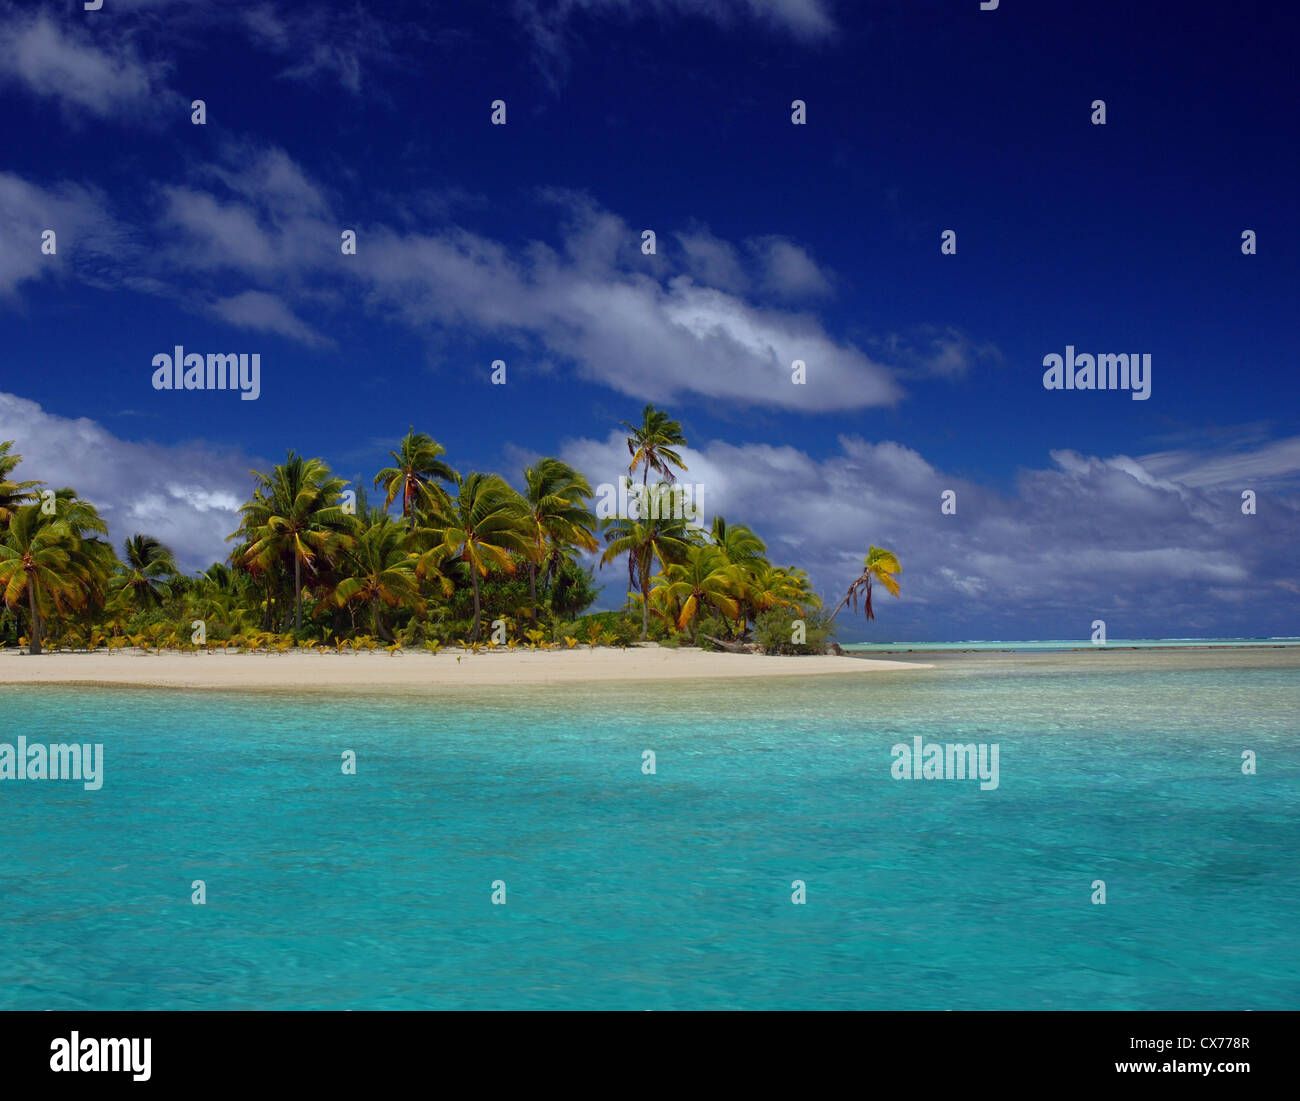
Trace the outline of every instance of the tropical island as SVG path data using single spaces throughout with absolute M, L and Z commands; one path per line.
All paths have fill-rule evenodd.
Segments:
M 771 563 L 764 541 L 749 527 L 715 515 L 708 528 L 681 506 L 683 428 L 663 411 L 647 404 L 638 423 L 624 422 L 630 461 L 617 497 L 626 504 L 610 513 L 584 474 L 557 458 L 541 458 L 524 470 L 519 491 L 498 474 L 456 471 L 435 439 L 412 427 L 368 486 L 338 478 L 323 460 L 291 452 L 268 472 L 256 472 L 227 559 L 187 577 L 164 542 L 140 531 L 125 538 L 119 554 L 97 509 L 71 489 L 20 478 L 14 441 L 0 443 L 0 647 L 27 653 L 139 654 L 258 653 L 266 654 L 456 652 L 457 657 L 502 651 L 690 650 L 743 661 L 752 653 L 790 658 L 835 654 L 835 614 L 847 604 L 873 618 L 873 585 L 897 595 L 900 566 L 894 554 L 873 546 L 837 608 L 828 613 L 803 569 Z M 626 569 L 627 600 L 619 611 L 589 612 L 599 594 L 594 569 Z M 713 661 L 710 671 L 738 669 L 734 660 Z

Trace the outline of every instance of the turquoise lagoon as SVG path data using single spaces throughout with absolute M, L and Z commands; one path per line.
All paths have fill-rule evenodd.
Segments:
M 1300 651 L 1035 655 L 1032 664 L 974 656 L 929 670 L 821 677 L 346 695 L 5 687 L 1 740 L 103 742 L 106 780 L 96 793 L 74 782 L 8 781 L 0 784 L 0 1009 L 32 1009 L 1280 1009 L 1300 1006 Z M 891 779 L 891 745 L 913 739 L 999 744 L 1001 784 Z M 207 882 L 207 906 L 190 903 L 194 879 Z M 493 880 L 506 881 L 507 905 L 490 904 Z M 807 905 L 791 905 L 793 880 L 807 883 Z M 357 775 L 342 775 L 340 754 L 356 751 Z M 657 775 L 641 773 L 642 750 L 657 753 Z M 1240 772 L 1245 749 L 1258 754 L 1258 774 Z M 1090 903 L 1095 879 L 1106 881 L 1107 905 Z

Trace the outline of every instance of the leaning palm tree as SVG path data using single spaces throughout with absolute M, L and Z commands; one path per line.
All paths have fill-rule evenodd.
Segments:
M 901 572 L 901 566 L 893 552 L 872 545 L 864 559 L 864 569 L 849 587 L 844 597 L 831 614 L 832 619 L 845 604 L 850 604 L 854 611 L 858 610 L 859 600 L 863 602 L 866 620 L 871 620 L 875 618 L 872 600 L 873 583 L 877 581 L 896 598 L 899 594 L 899 583 L 895 575 Z
M 543 458 L 534 466 L 526 468 L 524 472 L 528 535 L 534 546 L 534 557 L 529 560 L 530 595 L 535 604 L 537 597 L 537 566 L 543 561 L 547 563 L 544 585 L 557 570 L 564 553 L 569 547 L 593 552 L 599 545 L 595 533 L 597 519 L 584 501 L 593 494 L 586 478 L 567 464 L 555 458 Z
M 446 503 L 446 493 L 436 481 L 455 482 L 454 469 L 440 459 L 446 450 L 425 433 L 417 433 L 412 426 L 396 451 L 389 451 L 395 465 L 382 469 L 374 478 L 375 487 L 383 486 L 386 494 L 383 508 L 387 509 L 400 493 L 402 501 L 402 517 L 407 518 L 412 531 L 416 525 L 416 508 L 430 509 Z
M 332 475 L 321 458 L 305 459 L 290 450 L 285 463 L 276 466 L 270 474 L 253 473 L 263 481 L 252 499 L 241 507 L 242 527 L 232 538 L 246 538 L 243 556 L 246 565 L 267 573 L 276 562 L 292 559 L 294 575 L 295 630 L 301 630 L 302 568 L 314 572 L 350 543 L 351 520 L 337 503 L 346 482 Z
M 14 510 L 30 502 L 36 496 L 32 491 L 42 483 L 36 481 L 18 481 L 11 478 L 12 472 L 22 459 L 22 455 L 9 453 L 14 441 L 0 442 L 0 530 L 7 526 Z
M 438 510 L 431 519 L 429 528 L 416 533 L 430 546 L 417 561 L 417 569 L 422 575 L 453 558 L 466 563 L 473 587 L 474 615 L 471 641 L 478 641 L 481 613 L 480 579 L 487 576 L 491 566 L 513 575 L 517 570 L 511 552 L 532 560 L 537 546 L 529 537 L 527 504 L 500 476 L 474 472 L 456 480 L 457 494 L 444 509 Z
M 30 504 L 14 511 L 0 548 L 0 586 L 5 604 L 11 609 L 21 607 L 25 598 L 31 622 L 29 652 L 36 656 L 42 653 L 42 613 L 51 607 L 60 614 L 76 604 L 78 589 L 73 559 L 76 537 L 66 522 L 43 515 L 39 505 Z
M 644 407 L 640 426 L 624 421 L 621 426 L 631 432 L 626 442 L 632 459 L 628 469 L 632 474 L 639 465 L 643 467 L 643 486 L 647 485 L 648 473 L 652 469 L 670 481 L 674 480 L 673 465 L 685 472 L 687 467 L 675 448 L 687 446 L 680 423 L 671 419 L 666 412 L 658 410 L 650 403 Z
M 124 568 L 114 581 L 114 587 L 126 591 L 139 609 L 156 607 L 172 593 L 172 581 L 180 572 L 173 553 L 168 547 L 150 535 L 137 533 L 124 541 L 122 562 Z
M 603 566 L 623 553 L 628 556 L 628 594 L 639 592 L 642 609 L 642 640 L 648 638 L 649 594 L 656 561 L 662 567 L 685 559 L 691 547 L 690 534 L 686 520 L 670 516 L 671 509 L 648 509 L 645 518 L 617 517 L 605 521 L 604 536 L 607 545 L 599 564 Z M 664 496 L 670 489 L 665 483 L 660 483 L 649 493 Z
M 340 607 L 354 603 L 370 608 L 373 632 L 381 639 L 391 643 L 393 637 L 382 616 L 382 606 L 395 607 L 402 603 L 417 611 L 422 611 L 414 559 L 408 548 L 408 534 L 402 525 L 387 516 L 363 531 L 345 557 L 341 567 L 349 574 L 335 587 L 334 596 Z

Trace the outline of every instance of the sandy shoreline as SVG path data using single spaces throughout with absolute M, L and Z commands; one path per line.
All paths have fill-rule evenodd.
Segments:
M 137 652 L 49 653 L 36 657 L 0 650 L 0 684 L 99 685 L 210 689 L 346 690 L 399 688 L 410 689 L 488 685 L 535 685 L 614 681 L 654 681 L 838 674 L 861 675 L 877 672 L 933 668 L 920 662 L 827 656 L 760 656 L 652 647 L 633 647 L 626 650 L 607 648 L 538 652 L 522 651 L 469 654 L 447 650 L 436 655 L 415 651 L 391 656 L 385 653 L 187 654 L 145 654 Z

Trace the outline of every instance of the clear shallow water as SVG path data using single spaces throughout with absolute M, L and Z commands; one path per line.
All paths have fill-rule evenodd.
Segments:
M 931 671 L 846 677 L 460 692 L 439 699 L 216 694 L 127 690 L 5 690 L 2 740 L 103 741 L 107 779 L 98 793 L 69 782 L 0 783 L 0 1009 L 323 1008 L 1047 1008 L 1294 1008 L 1300 1004 L 1300 655 L 1126 654 L 1085 669 L 1067 656 L 1041 657 L 1029 669 L 982 659 Z M 998 742 L 1001 786 L 985 793 L 970 781 L 892 781 L 890 746 L 919 734 L 929 741 Z M 1259 775 L 1240 774 L 1243 748 L 1259 753 Z M 808 905 L 790 905 L 791 880 L 807 881 Z M 658 776 L 641 775 L 642 749 L 657 750 Z M 207 880 L 208 906 L 189 903 L 194 878 Z M 508 905 L 490 906 L 492 880 L 507 881 Z M 1089 904 L 1092 880 L 1107 881 L 1107 906 Z M 342 776 L 339 754 L 357 751 L 358 775 Z

